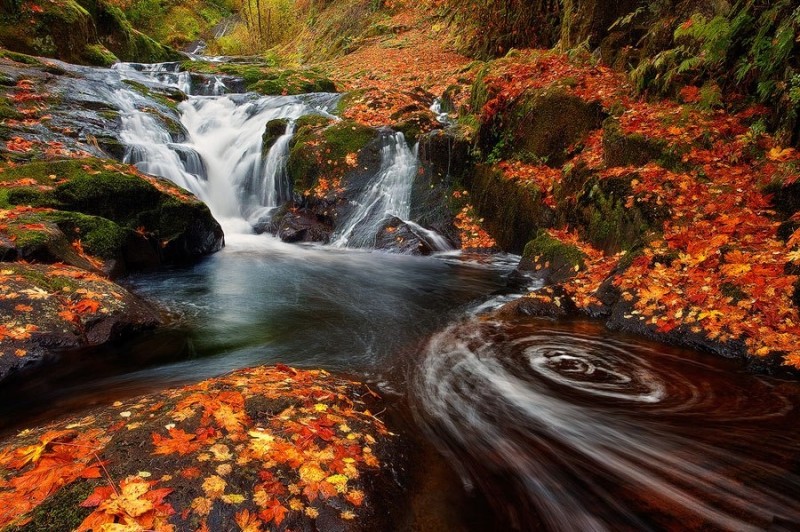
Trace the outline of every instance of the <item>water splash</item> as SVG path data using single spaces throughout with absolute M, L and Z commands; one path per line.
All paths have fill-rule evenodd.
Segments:
M 791 405 L 775 390 L 752 379 L 751 389 L 737 389 L 730 374 L 676 360 L 655 350 L 576 331 L 558 331 L 534 324 L 516 325 L 471 322 L 451 327 L 433 338 L 413 379 L 414 406 L 419 421 L 460 467 L 465 483 L 481 488 L 516 528 L 558 530 L 666 529 L 707 527 L 737 530 L 800 526 L 800 503 L 789 494 L 800 493 L 800 478 L 775 464 L 781 462 L 769 453 L 797 454 L 799 445 L 778 432 L 759 427 L 766 420 L 789 415 Z M 727 390 L 725 397 L 714 397 L 714 390 Z M 751 451 L 763 447 L 761 459 Z

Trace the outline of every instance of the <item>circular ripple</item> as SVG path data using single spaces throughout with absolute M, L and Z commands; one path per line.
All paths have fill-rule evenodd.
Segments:
M 601 340 L 577 336 L 551 333 L 547 334 L 534 334 L 516 340 L 517 347 L 521 349 L 530 366 L 536 374 L 554 383 L 591 395 L 644 403 L 657 403 L 663 400 L 667 394 L 666 387 L 656 371 L 651 368 L 647 361 L 626 349 Z

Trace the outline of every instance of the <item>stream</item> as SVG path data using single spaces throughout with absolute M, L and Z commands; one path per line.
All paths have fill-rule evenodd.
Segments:
M 2 430 L 91 406 L 200 380 L 247 366 L 278 363 L 327 370 L 365 381 L 387 397 L 389 429 L 406 434 L 418 449 L 410 454 L 420 462 L 410 471 L 409 523 L 398 523 L 398 529 L 445 530 L 721 530 L 800 530 L 800 385 L 745 373 L 737 363 L 612 333 L 593 323 L 522 319 L 499 322 L 486 313 L 533 287 L 509 281 L 518 256 L 473 256 L 446 249 L 446 242 L 427 228 L 419 227 L 439 253 L 427 258 L 369 251 L 371 235 L 387 215 L 408 221 L 410 190 L 416 171 L 416 150 L 398 133 L 385 133 L 381 170 L 367 187 L 330 246 L 292 245 L 254 232 L 292 192 L 284 167 L 295 119 L 308 113 L 331 116 L 338 96 L 327 94 L 269 97 L 227 93 L 224 80 L 214 80 L 193 91 L 191 79 L 172 65 L 122 65 L 97 76 L 162 84 L 196 94 L 178 106 L 185 137 L 180 143 L 150 114 L 142 112 L 142 97 L 118 85 L 103 94 L 121 112 L 126 161 L 191 190 L 208 204 L 226 232 L 226 248 L 195 266 L 132 276 L 123 282 L 136 293 L 159 303 L 175 317 L 171 326 L 118 345 L 71 355 L 75 361 L 34 379 L 11 383 L 0 392 Z M 287 131 L 264 155 L 260 141 L 267 120 L 288 119 Z

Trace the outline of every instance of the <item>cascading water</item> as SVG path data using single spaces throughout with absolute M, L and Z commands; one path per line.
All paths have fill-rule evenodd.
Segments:
M 374 247 L 376 237 L 390 218 L 397 218 L 401 220 L 422 239 L 429 243 L 434 250 L 447 250 L 451 247 L 448 241 L 436 232 L 424 228 L 410 220 L 412 188 L 419 166 L 417 153 L 418 145 L 410 149 L 402 132 L 398 132 L 384 133 L 381 154 L 381 166 L 379 171 L 355 201 L 352 210 L 344 220 L 334 236 L 333 245 L 337 247 L 364 248 Z
M 180 90 L 191 96 L 178 106 L 180 125 L 173 123 L 180 131 L 168 131 L 169 120 L 150 112 L 133 89 L 119 89 L 113 98 L 121 111 L 122 130 L 120 136 L 126 147 L 125 161 L 136 165 L 144 172 L 166 178 L 191 191 L 208 205 L 227 233 L 252 233 L 254 227 L 263 227 L 276 207 L 291 199 L 292 189 L 286 166 L 296 120 L 304 115 L 317 114 L 333 117 L 330 113 L 339 97 L 334 94 L 262 97 L 254 94 L 221 94 L 228 89 L 219 77 L 193 79 L 187 72 L 181 72 L 179 63 L 148 65 L 122 63 L 113 67 L 121 78 L 141 83 L 154 83 Z M 451 249 L 451 243 L 441 235 L 410 220 L 412 187 L 418 170 L 417 148 L 410 149 L 402 133 L 388 132 L 383 136 L 382 160 L 380 170 L 354 203 L 333 238 L 335 247 L 374 248 L 376 237 L 390 218 L 401 219 L 405 227 L 436 252 Z M 286 130 L 264 154 L 263 137 L 266 123 L 278 119 L 286 120 Z
M 416 146 L 413 151 L 408 147 L 403 133 L 393 132 L 384 135 L 381 153 L 381 166 L 379 172 L 355 202 L 354 209 L 344 221 L 334 237 L 334 245 L 338 247 L 348 247 L 361 248 L 373 246 L 375 237 L 388 217 L 396 217 L 406 221 L 410 215 L 411 187 L 418 168 Z
M 192 96 L 178 106 L 185 139 L 178 143 L 157 118 L 140 108 L 125 90 L 119 90 L 115 99 L 121 110 L 122 127 L 121 138 L 127 147 L 125 161 L 135 164 L 144 172 L 163 177 L 191 191 L 207 204 L 228 233 L 249 233 L 276 207 L 291 197 L 291 188 L 286 170 L 286 161 L 296 119 L 307 114 L 320 114 L 331 116 L 328 112 L 339 96 L 334 94 L 263 97 L 251 94 Z M 121 76 L 135 80 L 154 79 L 163 84 L 191 93 L 192 87 L 191 78 L 178 71 L 178 63 L 161 65 L 141 65 L 123 64 L 116 67 Z M 275 119 L 287 120 L 286 133 L 277 140 L 267 153 L 263 154 L 263 137 L 265 125 Z M 202 85 L 202 95 L 208 92 L 207 83 Z

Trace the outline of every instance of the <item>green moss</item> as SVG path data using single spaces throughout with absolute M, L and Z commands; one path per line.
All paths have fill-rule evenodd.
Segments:
M 540 231 L 535 238 L 528 242 L 525 247 L 523 253 L 523 259 L 527 259 L 531 261 L 542 263 L 546 262 L 557 267 L 566 267 L 570 269 L 574 269 L 574 267 L 584 268 L 586 256 L 576 247 L 572 245 L 566 244 L 552 237 L 545 231 Z
M 370 128 L 349 120 L 342 120 L 331 125 L 323 130 L 323 137 L 327 143 L 330 150 L 331 159 L 342 159 L 347 155 L 351 153 L 357 153 L 367 145 L 371 140 L 375 138 L 376 133 L 374 129 Z
M 6 230 L 10 236 L 14 237 L 15 245 L 19 248 L 31 248 L 45 244 L 50 238 L 50 234 L 44 230 L 36 230 L 26 229 L 16 225 L 10 224 Z
M 44 64 L 37 58 L 29 55 L 8 50 L 0 50 L 0 57 L 4 57 L 16 62 L 23 64 L 34 66 L 41 66 Z
M 319 92 L 336 92 L 335 84 L 323 74 L 315 70 L 279 70 L 263 73 L 262 78 L 252 83 L 247 82 L 247 90 L 266 95 L 274 95 L 285 94 L 292 95 Z
M 0 98 L 0 120 L 5 119 L 20 119 L 22 116 L 16 109 L 14 105 L 6 98 Z
M 541 201 L 541 191 L 533 184 L 522 184 L 508 180 L 494 167 L 487 165 L 478 165 L 470 175 L 465 175 L 465 184 L 469 187 L 470 197 L 478 214 L 485 219 L 485 228 L 503 250 L 515 253 L 521 253 L 525 246 L 541 227 L 548 227 L 553 224 L 552 213 Z
M 292 140 L 287 167 L 296 191 L 302 191 L 312 187 L 320 176 L 321 168 L 320 163 L 322 159 L 336 163 L 340 167 L 345 167 L 344 160 L 347 155 L 359 152 L 376 138 L 377 133 L 374 129 L 361 125 L 354 121 L 344 120 L 332 123 L 324 117 L 319 117 L 298 121 L 297 130 Z
M 187 71 L 205 74 L 227 75 L 239 78 L 243 80 L 247 91 L 268 95 L 293 95 L 318 92 L 336 92 L 335 84 L 322 72 L 316 69 L 289 69 L 275 68 L 274 61 L 266 59 L 258 63 L 214 63 L 194 61 L 182 63 L 182 67 Z
M 488 89 L 485 82 L 485 78 L 489 71 L 488 65 L 480 69 L 476 76 L 475 80 L 472 86 L 471 94 L 469 102 L 469 107 L 473 113 L 479 113 L 488 101 L 489 97 Z
M 104 218 L 66 211 L 55 211 L 40 214 L 43 220 L 50 221 L 56 224 L 71 241 L 80 239 L 83 247 L 89 254 L 105 259 L 119 257 L 128 236 L 128 232 L 115 223 Z
M 594 246 L 608 252 L 615 252 L 631 249 L 642 241 L 651 229 L 646 217 L 638 207 L 630 208 L 625 206 L 627 197 L 632 194 L 629 183 L 621 179 L 611 179 L 601 180 L 593 179 L 588 182 L 579 200 L 579 214 L 584 238 Z
M 32 511 L 30 515 L 32 521 L 21 527 L 10 528 L 8 532 L 21 532 L 49 530 L 72 530 L 77 528 L 80 524 L 94 509 L 86 508 L 79 505 L 94 491 L 94 484 L 89 482 L 77 482 L 60 490 Z
M 104 46 L 100 44 L 90 44 L 85 47 L 82 55 L 82 59 L 89 64 L 98 66 L 109 67 L 120 60 Z

